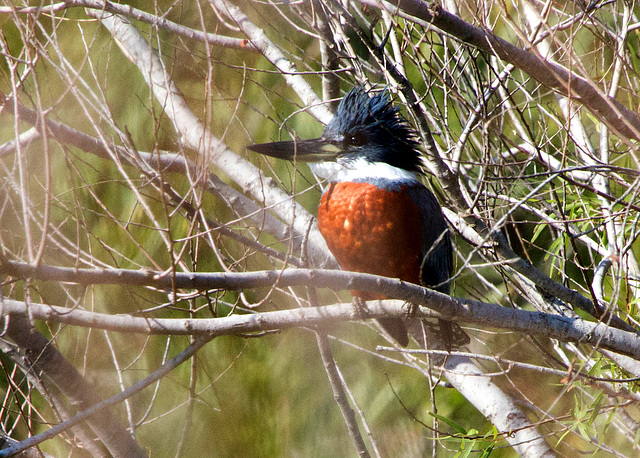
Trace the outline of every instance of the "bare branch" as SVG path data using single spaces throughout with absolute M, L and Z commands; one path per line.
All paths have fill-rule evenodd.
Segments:
M 289 286 L 302 285 L 335 289 L 356 289 L 364 291 L 383 292 L 391 297 L 397 297 L 403 301 L 373 301 L 368 304 L 365 317 L 359 309 L 349 306 L 332 306 L 298 309 L 242 315 L 231 315 L 224 318 L 208 319 L 168 319 L 110 315 L 41 304 L 31 304 L 5 299 L 3 312 L 9 314 L 29 315 L 44 320 L 117 331 L 154 334 L 195 335 L 228 335 L 354 320 L 384 317 L 407 317 L 406 303 L 418 304 L 429 309 L 416 311 L 414 318 L 441 318 L 548 337 L 564 341 L 588 343 L 640 359 L 640 342 L 635 334 L 609 327 L 603 323 L 592 323 L 580 319 L 507 308 L 492 304 L 466 299 L 455 298 L 411 284 L 366 274 L 319 271 L 306 271 L 283 272 L 281 284 Z
M 189 433 L 189 426 L 224 419 L 224 427 L 215 427 L 220 446 L 264 455 L 259 434 L 267 434 L 276 454 L 318 454 L 311 428 L 333 454 L 364 453 L 433 456 L 482 450 L 485 454 L 506 443 L 523 456 L 606 452 L 617 456 L 638 454 L 635 396 L 628 391 L 640 373 L 638 338 L 640 185 L 637 106 L 640 99 L 635 6 L 625 2 L 563 3 L 445 2 L 434 7 L 416 0 L 272 2 L 220 0 L 128 5 L 94 0 L 73 0 L 38 4 L 5 2 L 0 8 L 7 27 L 0 35 L 0 73 L 7 83 L 0 114 L 8 127 L 0 132 L 0 293 L 4 323 L 26 318 L 101 391 L 119 392 L 154 371 L 174 353 L 177 341 L 227 335 L 241 337 L 218 339 L 187 367 L 153 383 L 154 388 L 127 401 L 127 421 L 152 454 L 170 441 L 175 455 L 208 451 L 207 436 Z M 417 132 L 429 176 L 421 177 L 444 206 L 456 251 L 452 298 L 391 279 L 339 271 L 295 270 L 290 266 L 334 266 L 312 217 L 323 184 L 302 165 L 242 158 L 246 144 L 272 140 L 284 130 L 307 139 L 329 120 L 340 95 L 353 83 L 386 90 Z M 71 417 L 73 395 L 41 384 L 21 347 L 4 340 L 0 370 L 7 385 L 0 420 L 8 438 L 25 438 Z M 403 318 L 420 348 L 395 359 L 372 351 L 369 318 Z M 350 338 L 332 340 L 329 379 L 343 414 L 325 411 L 331 394 L 310 337 L 316 329 L 321 337 L 347 320 Z M 86 443 L 90 454 L 110 453 L 84 421 L 51 442 L 53 448 L 74 453 Z M 463 323 L 473 339 L 465 352 L 442 352 L 434 323 L 443 318 Z M 398 298 L 353 309 L 344 290 L 371 291 Z M 225 408 L 231 390 L 251 394 L 252 403 Z M 419 412 L 435 412 L 433 434 L 426 442 Z M 443 377 L 469 401 L 445 406 L 454 392 L 439 388 Z M 232 417 L 255 404 L 268 409 L 258 415 Z M 444 435 L 455 424 L 475 434 Z M 239 436 L 233 422 L 240 421 L 250 434 Z M 317 309 L 311 288 L 323 288 Z M 482 416 L 501 434 L 493 437 Z M 309 400 L 302 409 L 292 398 Z M 310 332 L 277 332 L 301 327 Z
M 205 164 L 212 161 L 229 176 L 233 178 L 244 190 L 260 200 L 264 199 L 265 204 L 285 220 L 291 222 L 298 233 L 304 234 L 309 226 L 311 218 L 306 211 L 289 196 L 277 188 L 273 180 L 265 177 L 260 170 L 228 149 L 221 140 L 214 137 L 193 113 L 166 71 L 162 62 L 148 44 L 131 25 L 124 22 L 119 17 L 90 10 L 89 14 L 98 17 L 106 28 L 113 34 L 121 48 L 133 63 L 139 67 L 142 74 L 174 125 L 178 136 L 184 145 L 199 152 Z M 316 229 L 310 233 L 308 251 L 315 265 L 324 265 L 330 261 L 324 240 Z
M 19 14 L 50 14 L 72 8 L 90 8 L 130 17 L 140 21 L 166 30 L 177 35 L 227 48 L 254 52 L 258 50 L 247 40 L 233 38 L 217 34 L 204 32 L 190 28 L 166 19 L 165 17 L 154 15 L 125 4 L 114 3 L 109 1 L 85 0 L 65 0 L 67 1 L 42 6 L 22 7 L 12 6 L 0 7 L 0 14 L 12 13 Z
M 332 113 L 326 108 L 324 104 L 317 96 L 311 87 L 298 73 L 297 69 L 271 41 L 262 30 L 253 23 L 242 11 L 238 6 L 234 5 L 226 0 L 209 0 L 214 8 L 231 19 L 234 23 L 238 25 L 243 32 L 268 60 L 279 70 L 281 75 L 300 97 L 305 107 L 322 123 L 326 124 L 332 119 Z
M 45 375 L 41 379 L 43 383 L 50 381 L 82 410 L 102 402 L 90 385 L 86 382 L 72 365 L 56 350 L 48 340 L 33 327 L 29 325 L 27 319 L 18 315 L 9 316 L 5 315 L 5 323 L 7 335 L 18 345 L 25 350 L 33 367 Z M 90 418 L 86 416 L 77 421 L 88 419 L 89 424 L 113 456 L 120 457 L 146 457 L 147 455 L 138 445 L 132 437 L 115 419 L 111 412 L 104 410 Z M 36 445 L 39 442 L 28 439 L 4 450 L 0 450 L 0 456 L 8 456 Z M 78 422 L 67 423 L 64 430 Z M 5 304 L 0 297 L 0 308 Z
M 368 457 L 370 456 L 359 429 L 354 411 L 350 406 L 343 389 L 342 385 L 342 381 L 339 375 L 336 363 L 331 350 L 329 341 L 326 334 L 319 329 L 316 333 L 316 337 L 322 360 L 334 394 L 334 398 L 339 406 L 349 432 L 349 436 L 351 437 L 357 452 L 360 457 Z
M 85 405 L 85 409 L 73 417 L 57 425 L 42 433 L 19 442 L 13 446 L 0 451 L 0 457 L 6 457 L 11 456 L 55 436 L 77 424 L 80 422 L 104 415 L 104 410 L 129 398 L 162 378 L 185 361 L 189 360 L 199 349 L 207 343 L 210 339 L 206 338 L 199 338 L 176 356 L 168 361 L 155 371 L 148 376 L 133 385 L 127 389 L 103 401 Z M 146 457 L 147 453 L 140 449 L 129 449 L 126 454 L 120 454 L 112 451 L 114 456 L 131 457 L 137 456 L 142 457 Z
M 640 139 L 640 118 L 616 99 L 609 96 L 583 77 L 572 72 L 560 65 L 544 59 L 532 50 L 524 50 L 489 32 L 474 26 L 451 14 L 438 5 L 422 2 L 418 0 L 390 0 L 390 3 L 410 15 L 421 19 L 473 46 L 484 51 L 494 53 L 505 61 L 524 71 L 542 84 L 576 100 L 597 116 L 623 139 Z M 392 13 L 395 9 L 377 0 L 365 2 L 377 8 L 383 8 Z

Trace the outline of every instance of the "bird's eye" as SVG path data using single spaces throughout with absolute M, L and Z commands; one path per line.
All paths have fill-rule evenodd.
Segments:
M 361 146 L 365 144 L 366 142 L 366 136 L 362 133 L 353 133 L 355 134 L 350 134 L 346 136 L 344 142 L 346 147 L 347 146 Z

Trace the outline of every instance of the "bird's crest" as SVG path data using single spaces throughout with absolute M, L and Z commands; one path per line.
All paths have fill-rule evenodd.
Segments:
M 340 139 L 345 143 L 345 147 L 366 148 L 368 160 L 379 161 L 413 172 L 421 172 L 421 163 L 416 132 L 398 112 L 398 108 L 393 106 L 386 91 L 371 96 L 361 85 L 353 88 L 344 96 L 337 109 L 333 118 L 324 131 L 323 137 L 329 139 Z

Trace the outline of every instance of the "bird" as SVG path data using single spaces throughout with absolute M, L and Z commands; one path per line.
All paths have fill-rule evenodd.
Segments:
M 335 259 L 343 270 L 374 274 L 418 284 L 449 295 L 453 263 L 451 236 L 440 206 L 434 195 L 420 180 L 425 175 L 417 133 L 402 116 L 390 100 L 387 90 L 377 93 L 368 92 L 364 86 L 354 86 L 343 98 L 321 136 L 317 139 L 274 142 L 250 145 L 246 148 L 263 155 L 294 161 L 307 162 L 314 173 L 328 183 L 321 197 L 317 215 L 318 227 Z M 406 347 L 409 342 L 406 326 L 401 318 L 378 318 L 378 322 L 401 346 Z M 454 323 L 440 319 L 440 331 L 447 347 L 451 346 Z M 388 298 L 382 294 L 363 291 L 351 291 L 355 301 L 380 300 Z M 463 337 L 457 339 L 462 345 L 469 340 L 465 333 L 455 325 Z

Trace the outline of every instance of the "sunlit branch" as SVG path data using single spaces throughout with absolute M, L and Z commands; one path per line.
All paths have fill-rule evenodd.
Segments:
M 5 335 L 13 340 L 26 354 L 30 358 L 31 369 L 38 372 L 42 383 L 54 386 L 62 392 L 76 408 L 83 409 L 99 403 L 101 399 L 93 388 L 51 343 L 48 339 L 33 327 L 26 318 L 31 316 L 27 313 L 23 316 L 17 315 L 11 316 L 3 314 L 3 327 Z M 122 426 L 111 412 L 107 410 L 102 410 L 96 415 L 87 419 L 87 423 L 113 456 L 128 456 L 140 458 L 146 455 L 129 433 Z M 16 452 L 33 446 L 38 442 L 31 442 L 27 439 L 14 446 L 0 451 L 0 456 L 9 456 Z M 0 295 L 0 308 L 5 303 Z M 69 423 L 67 429 L 78 422 Z
M 217 34 L 204 32 L 171 21 L 162 16 L 145 12 L 128 5 L 108 1 L 88 0 L 66 0 L 66 1 L 47 5 L 26 7 L 0 6 L 0 14 L 50 14 L 72 8 L 90 8 L 130 17 L 165 30 L 171 33 L 195 40 L 222 47 L 253 52 L 258 51 L 248 40 L 229 37 Z
M 125 147 L 113 144 L 106 145 L 99 139 L 73 128 L 44 117 L 48 134 L 61 143 L 73 146 L 103 159 L 113 161 L 114 157 L 140 170 L 151 178 L 166 172 L 184 175 L 197 176 L 202 173 L 198 165 L 182 154 L 166 151 L 160 151 L 152 153 L 141 151 L 132 152 Z M 234 211 L 244 217 L 252 218 L 262 229 L 280 240 L 289 240 L 291 236 L 289 226 L 268 213 L 263 207 L 235 190 L 210 171 L 206 171 L 206 189 L 227 202 L 232 202 Z M 295 258 L 260 244 L 237 233 L 218 223 L 208 220 L 208 227 L 221 233 L 249 247 L 278 259 L 286 260 L 293 265 L 300 264 Z M 40 119 L 36 112 L 17 102 L 17 116 L 21 120 L 38 127 Z M 39 137 L 39 129 L 31 129 L 20 136 L 20 141 L 27 142 Z M 0 157 L 12 153 L 15 142 L 7 142 L 0 150 Z M 14 113 L 12 99 L 7 99 L 0 93 L 0 98 L 4 99 L 4 106 L 8 112 Z M 187 208 L 187 203 L 181 200 L 176 204 Z M 294 247 L 299 247 L 299 243 L 294 243 Z M 195 210 L 191 208 L 193 218 Z
M 607 326 L 603 323 L 594 323 L 579 319 L 503 307 L 493 304 L 452 297 L 417 286 L 390 279 L 362 274 L 338 272 L 317 272 L 310 276 L 308 271 L 290 278 L 285 271 L 283 286 L 304 285 L 337 289 L 352 289 L 381 292 L 393 297 L 400 298 L 404 301 L 369 301 L 365 314 L 350 305 L 337 305 L 314 308 L 295 309 L 244 315 L 231 315 L 223 318 L 207 319 L 165 319 L 103 314 L 33 303 L 27 305 L 23 302 L 5 299 L 2 305 L 4 314 L 27 314 L 43 320 L 124 332 L 176 335 L 229 335 L 355 320 L 384 317 L 408 317 L 405 300 L 428 308 L 415 311 L 414 318 L 440 318 L 554 338 L 563 341 L 589 343 L 640 359 L 640 339 L 637 335 Z
M 191 110 L 158 56 L 136 29 L 116 15 L 107 15 L 91 9 L 89 14 L 99 18 L 101 22 L 112 34 L 126 55 L 139 69 L 156 98 L 164 108 L 164 112 L 172 121 L 178 137 L 185 146 L 198 152 L 205 163 L 213 162 L 247 192 L 256 199 L 264 200 L 264 204 L 286 221 L 290 221 L 298 234 L 305 234 L 310 224 L 316 227 L 310 214 L 290 196 L 276 186 L 274 180 L 267 178 L 257 167 L 227 148 L 223 142 L 211 134 Z M 309 233 L 307 250 L 315 265 L 332 264 L 332 259 L 329 255 L 324 240 L 315 228 Z
M 446 11 L 438 4 L 432 4 L 416 0 L 392 0 L 388 3 L 376 0 L 365 2 L 377 8 L 383 8 L 392 13 L 398 8 L 412 16 L 419 18 L 466 43 L 495 55 L 525 72 L 542 84 L 572 98 L 583 105 L 612 129 L 623 139 L 640 139 L 640 117 L 617 100 L 607 95 L 592 82 L 554 62 L 544 59 L 537 53 L 519 48 L 493 33 L 472 25 Z
M 242 31 L 268 60 L 279 70 L 281 76 L 298 95 L 309 112 L 326 125 L 331 120 L 332 114 L 321 100 L 317 96 L 307 81 L 303 79 L 292 62 L 286 58 L 282 51 L 269 39 L 262 29 L 256 26 L 242 10 L 241 8 L 225 0 L 209 0 L 215 9 L 236 23 Z

